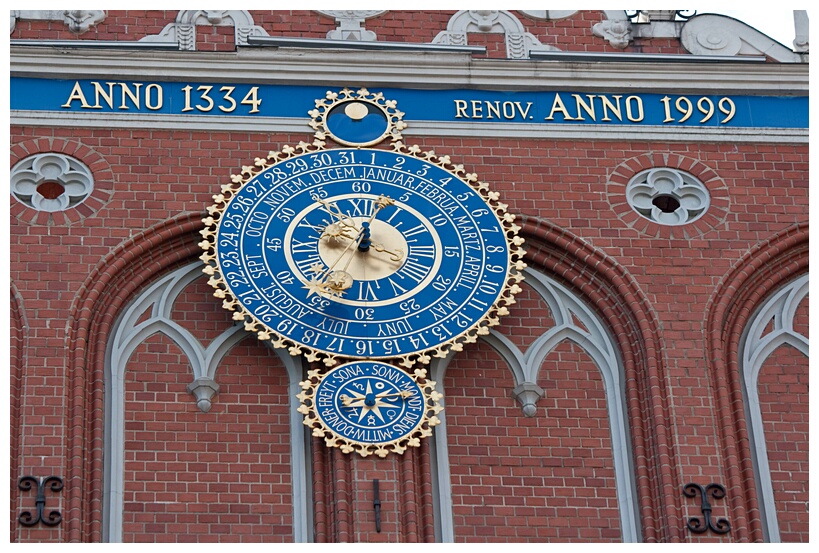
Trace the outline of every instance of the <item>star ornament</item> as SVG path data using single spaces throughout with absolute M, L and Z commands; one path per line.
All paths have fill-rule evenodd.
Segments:
M 326 285 L 322 281 L 313 279 L 314 280 L 307 281 L 303 287 L 305 289 L 308 291 L 307 295 L 308 299 L 312 294 L 316 294 L 320 296 L 327 297 L 328 292 Z

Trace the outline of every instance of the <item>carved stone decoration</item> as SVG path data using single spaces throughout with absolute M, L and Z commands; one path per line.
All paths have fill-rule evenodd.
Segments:
M 793 14 L 794 16 L 795 38 L 793 42 L 793 45 L 796 52 L 805 53 L 809 52 L 809 20 L 807 11 L 801 10 L 794 10 Z
M 200 376 L 187 386 L 186 390 L 196 398 L 197 406 L 203 413 L 209 412 L 212 406 L 212 399 L 218 393 L 220 388 L 213 378 L 209 376 Z
M 36 210 L 51 213 L 68 209 L 82 203 L 94 190 L 94 177 L 88 166 L 78 159 L 59 153 L 47 152 L 27 157 L 16 164 L 10 171 L 10 187 L 12 196 L 27 206 Z
M 649 22 L 662 21 L 673 21 L 676 16 L 677 10 L 642 10 L 640 13 L 645 14 Z
M 632 23 L 626 19 L 620 20 L 606 20 L 596 24 L 592 28 L 593 34 L 608 41 L 614 47 L 620 49 L 625 49 L 633 39 L 632 32 Z
M 521 22 L 509 12 L 504 10 L 461 10 L 452 16 L 447 25 L 447 30 L 439 33 L 433 40 L 433 44 L 461 45 L 468 45 L 467 33 L 504 33 L 506 40 L 507 59 L 528 59 L 530 50 L 551 51 L 557 51 L 555 47 L 544 45 L 531 33 L 526 32 Z
M 711 14 L 703 14 L 692 18 L 686 22 L 681 31 L 681 41 L 684 47 L 691 53 L 696 55 L 743 56 L 768 56 L 776 61 L 797 63 L 802 61 L 801 55 L 795 53 L 756 29 L 738 20 L 726 16 Z
M 363 28 L 364 20 L 382 15 L 388 10 L 316 10 L 318 13 L 335 19 L 339 26 L 335 30 L 328 31 L 327 38 L 337 40 L 372 41 L 377 41 L 376 33 Z
M 578 12 L 578 10 L 519 10 L 521 13 L 526 15 L 535 19 L 552 20 L 564 19 L 572 16 Z
M 640 172 L 632 178 L 626 188 L 626 198 L 630 206 L 643 217 L 662 225 L 683 225 L 688 224 L 703 216 L 710 205 L 710 195 L 706 186 L 698 179 L 689 173 L 677 169 L 665 167 L 658 167 Z
M 16 20 L 45 20 L 62 21 L 68 26 L 70 31 L 79 34 L 87 32 L 91 27 L 96 25 L 104 20 L 107 13 L 103 10 L 12 10 L 10 18 L 10 32 L 13 32 L 16 25 Z
M 539 399 L 543 397 L 544 393 L 543 389 L 535 383 L 531 382 L 524 382 L 516 386 L 512 391 L 512 396 L 521 404 L 524 415 L 530 418 L 535 416 L 536 412 L 536 404 Z
M 178 42 L 180 50 L 196 51 L 195 36 L 195 27 L 208 25 L 213 26 L 234 26 L 235 45 L 246 45 L 248 36 L 267 36 L 268 34 L 263 28 L 256 26 L 250 13 L 244 10 L 181 10 L 178 15 L 175 22 L 166 26 L 160 33 L 142 38 L 139 42 Z

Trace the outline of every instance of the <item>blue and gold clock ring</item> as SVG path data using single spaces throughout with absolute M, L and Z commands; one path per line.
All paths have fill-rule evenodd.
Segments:
M 205 221 L 202 259 L 216 294 L 246 327 L 277 347 L 287 347 L 293 355 L 306 354 L 311 361 L 323 357 L 328 367 L 337 363 L 337 358 L 398 359 L 406 367 L 441 357 L 484 334 L 506 313 L 519 289 L 524 253 L 514 218 L 483 183 L 443 158 L 395 143 L 394 150 L 322 149 L 304 144 L 259 161 L 224 186 Z

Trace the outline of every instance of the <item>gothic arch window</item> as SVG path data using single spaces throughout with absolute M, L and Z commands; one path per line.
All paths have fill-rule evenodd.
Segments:
M 191 369 L 191 380 L 187 387 L 192 402 L 204 413 L 209 411 L 219 391 L 218 374 L 221 361 L 232 348 L 245 338 L 253 339 L 241 325 L 232 325 L 205 343 L 174 318 L 174 305 L 188 287 L 198 279 L 204 279 L 201 263 L 195 262 L 169 273 L 141 292 L 128 306 L 116 321 L 107 346 L 105 361 L 104 500 L 104 520 L 103 541 L 120 542 L 123 538 L 123 506 L 125 486 L 125 378 L 126 366 L 133 353 L 151 337 L 161 333 L 174 344 Z M 301 415 L 296 410 L 297 402 L 289 401 L 290 468 L 292 475 L 293 536 L 296 542 L 310 541 L 310 535 L 307 499 L 310 495 L 307 481 L 305 433 Z M 300 362 L 286 353 L 274 350 L 287 371 L 288 396 L 294 396 L 303 373 Z
M 777 508 L 772 471 L 763 418 L 763 402 L 760 397 L 762 382 L 760 376 L 766 366 L 774 362 L 772 355 L 783 346 L 789 346 L 809 358 L 809 343 L 806 329 L 796 324 L 797 314 L 808 295 L 809 275 L 805 274 L 787 285 L 772 296 L 758 309 L 744 331 L 741 346 L 741 372 L 753 461 L 756 469 L 758 491 L 764 524 L 769 542 L 780 542 L 780 522 L 777 515 Z M 784 378 L 776 385 L 790 387 L 792 383 Z M 780 401 L 783 409 L 787 400 L 781 397 Z M 789 407 L 796 412 L 798 404 L 793 404 Z M 789 393 L 783 390 L 777 393 Z
M 623 371 L 622 362 L 613 341 L 596 313 L 570 291 L 544 274 L 528 267 L 525 272 L 527 282 L 548 305 L 555 324 L 538 337 L 522 352 L 506 337 L 494 330 L 482 339 L 491 345 L 511 368 L 516 386 L 512 393 L 521 405 L 524 415 L 531 417 L 537 414 L 537 402 L 545 393 L 536 383 L 543 360 L 564 341 L 570 341 L 584 350 L 594 362 L 600 372 L 605 390 L 622 538 L 623 542 L 640 542 L 640 532 L 629 431 L 627 425 Z M 446 412 L 445 408 L 439 416 L 443 422 L 436 429 L 432 442 L 433 460 L 437 485 L 436 520 L 440 520 L 440 539 L 445 542 L 455 541 L 448 459 Z M 446 397 L 443 385 L 446 370 L 453 354 L 444 359 L 432 359 L 431 374 Z

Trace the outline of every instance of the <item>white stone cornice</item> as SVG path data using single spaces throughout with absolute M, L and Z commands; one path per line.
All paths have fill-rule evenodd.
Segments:
M 297 84 L 301 85 L 433 88 L 482 88 L 490 90 L 536 90 L 545 88 L 584 91 L 629 92 L 751 94 L 767 95 L 809 93 L 808 64 L 775 64 L 686 63 L 684 67 L 674 62 L 579 62 L 484 60 L 472 59 L 468 54 L 420 53 L 409 59 L 405 53 L 366 51 L 317 51 L 310 49 L 283 49 L 244 48 L 236 52 L 178 52 L 99 50 L 73 50 L 65 48 L 34 48 L 11 46 L 10 51 L 10 75 L 17 76 L 70 79 L 93 78 L 144 80 L 184 80 Z M 218 77 L 213 70 L 217 64 L 219 68 Z
M 557 140 L 576 140 L 587 139 L 623 141 L 762 143 L 781 143 L 802 144 L 809 142 L 809 129 L 766 128 L 763 133 L 754 128 L 706 128 L 682 127 L 542 124 L 501 122 L 489 124 L 485 123 L 427 121 L 406 119 L 410 126 L 401 133 L 408 137 L 418 136 L 520 138 L 547 138 Z M 225 116 L 199 116 L 154 114 L 150 115 L 128 114 L 113 114 L 109 117 L 92 117 L 80 112 L 11 111 L 9 124 L 30 127 L 67 127 L 139 129 L 144 128 L 148 119 L 152 129 L 207 131 L 214 130 L 293 134 L 304 133 L 308 137 L 312 132 L 308 125 L 309 117 L 295 118 Z

